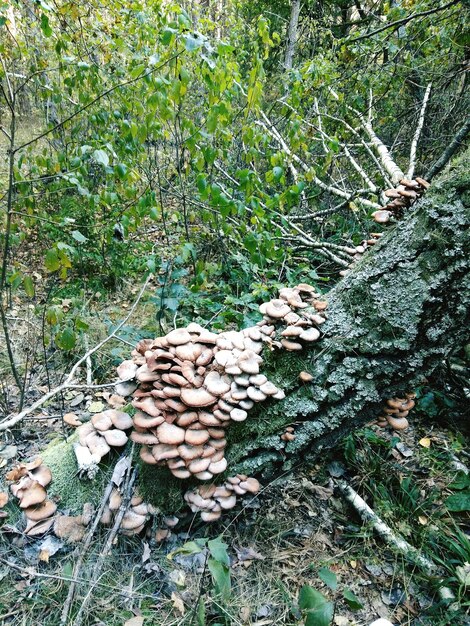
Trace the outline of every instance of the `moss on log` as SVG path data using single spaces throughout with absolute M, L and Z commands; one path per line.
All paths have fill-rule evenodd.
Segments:
M 238 472 L 269 477 L 301 460 L 311 460 L 340 437 L 379 415 L 383 400 L 412 389 L 424 377 L 429 375 L 454 347 L 463 345 L 469 340 L 470 260 L 470 178 L 467 152 L 431 187 L 426 195 L 397 225 L 390 229 L 380 241 L 328 295 L 328 320 L 322 327 L 324 338 L 305 353 L 273 353 L 266 361 L 264 371 L 274 383 L 285 390 L 286 398 L 282 402 L 263 405 L 243 423 L 229 428 L 227 457 L 231 474 Z M 295 422 L 296 439 L 287 443 L 279 439 L 284 427 Z M 308 370 L 315 377 L 311 383 L 302 384 L 297 376 L 301 370 Z

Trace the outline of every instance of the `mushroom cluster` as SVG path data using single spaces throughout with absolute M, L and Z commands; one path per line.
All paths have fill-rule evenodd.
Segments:
M 404 398 L 393 397 L 387 400 L 385 405 L 383 408 L 383 415 L 379 416 L 377 420 L 377 425 L 383 428 L 389 426 L 390 426 L 395 430 L 403 430 L 409 427 L 409 423 L 407 417 L 410 411 L 415 405 L 415 400 L 416 394 L 412 393 L 406 393 Z
M 132 427 L 132 419 L 127 413 L 113 409 L 109 409 L 94 415 L 90 421 L 83 424 L 76 429 L 80 441 L 74 444 L 74 450 L 76 455 L 80 470 L 85 470 L 91 479 L 96 472 L 97 465 L 106 454 L 110 451 L 111 447 L 122 447 L 128 442 L 128 435 L 124 432 Z
M 390 198 L 390 202 L 380 209 L 374 212 L 372 216 L 377 223 L 385 224 L 393 217 L 400 217 L 405 209 L 411 207 L 425 192 L 431 184 L 422 178 L 417 177 L 412 180 L 404 179 L 400 179 L 398 187 L 386 190 L 383 194 L 388 198 Z
M 19 501 L 20 508 L 24 511 L 27 522 L 24 533 L 29 536 L 38 536 L 48 531 L 52 526 L 54 522 L 53 516 L 57 508 L 56 504 L 47 498 L 46 488 L 52 480 L 52 476 L 49 468 L 42 464 L 42 459 L 38 457 L 30 462 L 20 464 L 6 474 L 7 480 L 13 481 L 10 487 L 11 492 Z
M 230 423 L 244 421 L 253 405 L 268 398 L 283 399 L 285 394 L 260 372 L 263 344 L 288 350 L 301 350 L 306 343 L 318 340 L 321 335 L 317 327 L 326 320 L 319 312 L 325 310 L 327 303 L 321 300 L 310 285 L 300 284 L 296 288 L 282 288 L 278 298 L 259 306 L 264 318 L 255 326 L 239 331 L 226 331 L 219 334 L 213 333 L 192 322 L 185 328 L 178 328 L 159 338 L 142 340 L 132 353 L 132 359 L 124 361 L 118 368 L 119 387 L 132 388 L 132 377 L 137 381 L 132 403 L 137 410 L 133 418 L 133 431 L 129 437 L 142 446 L 140 454 L 143 461 L 149 464 L 166 465 L 174 476 L 181 479 L 193 477 L 203 481 L 210 480 L 227 469 L 227 462 L 225 456 L 226 430 Z
M 235 477 L 230 477 L 221 485 L 208 484 L 199 486 L 192 490 L 186 492 L 184 498 L 193 513 L 200 513 L 202 521 L 209 522 L 218 520 L 221 516 L 223 511 L 231 509 L 236 505 L 237 500 L 237 496 L 243 496 L 247 494 L 257 494 L 260 488 L 260 483 L 254 478 L 238 473 Z
M 157 512 L 153 506 L 144 502 L 142 498 L 136 490 L 131 498 L 130 503 L 122 519 L 120 526 L 121 533 L 128 536 L 137 535 L 142 531 L 149 517 Z M 108 502 L 103 511 L 100 521 L 103 525 L 111 526 L 122 504 L 122 496 L 118 489 L 113 489 Z
M 354 266 L 362 257 L 368 248 L 375 245 L 383 235 L 383 233 L 377 233 L 369 233 L 369 238 L 362 241 L 359 245 L 354 248 L 354 252 L 352 255 L 352 260 L 350 264 L 347 269 L 341 270 L 339 273 L 340 276 L 346 276 Z
M 289 442 L 295 440 L 295 433 L 294 435 L 295 430 L 293 426 L 288 426 L 285 430 L 285 431 L 280 437 L 282 441 Z
M 85 535 L 86 528 L 91 521 L 94 511 L 93 506 L 89 503 L 85 503 L 83 507 L 83 511 L 81 515 L 76 516 L 60 515 L 55 518 L 53 531 L 57 537 L 71 543 L 81 541 Z

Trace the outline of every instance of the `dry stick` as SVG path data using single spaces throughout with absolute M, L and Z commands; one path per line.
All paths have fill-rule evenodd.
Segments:
M 424 175 L 425 179 L 429 181 L 441 171 L 445 166 L 453 155 L 462 145 L 470 131 L 470 115 L 462 126 L 439 158 Z
M 74 566 L 71 583 L 61 616 L 61 624 L 66 625 L 69 611 L 74 597 L 76 585 L 82 564 L 86 553 L 92 541 L 95 532 L 97 528 L 104 510 L 107 504 L 112 491 L 115 486 L 113 474 L 107 486 L 97 511 L 92 525 L 88 530 L 83 546 L 81 548 L 79 556 Z M 121 457 L 116 465 L 120 462 L 127 457 Z
M 366 119 L 360 111 L 351 106 L 347 105 L 347 108 L 353 112 L 359 118 L 362 127 L 369 137 L 371 144 L 375 149 L 380 159 L 382 165 L 389 175 L 393 184 L 397 185 L 404 176 L 403 172 L 394 160 L 386 146 L 376 134 L 373 128 L 371 116 L 372 107 L 370 103 L 368 110 L 368 116 Z M 330 88 L 329 91 L 336 100 L 339 100 L 339 96 L 334 89 Z
M 85 610 L 90 600 L 105 560 L 111 549 L 115 538 L 120 527 L 123 518 L 129 506 L 132 495 L 133 488 L 137 477 L 137 471 L 135 468 L 131 475 L 128 474 L 128 478 L 123 490 L 123 495 L 121 504 L 113 526 L 108 536 L 105 544 L 99 556 L 94 568 L 88 592 L 81 605 L 78 613 L 73 623 L 74 626 L 80 626 L 83 619 Z
M 428 558 L 413 546 L 406 541 L 399 535 L 393 532 L 387 524 L 373 511 L 359 494 L 349 485 L 344 481 L 336 479 L 335 483 L 343 496 L 348 503 L 352 505 L 364 522 L 371 522 L 373 528 L 380 537 L 412 561 L 425 572 L 429 577 L 437 574 L 437 566 Z M 447 587 L 442 586 L 437 590 L 442 600 L 451 600 L 455 597 L 452 591 Z
M 72 382 L 77 371 L 80 366 L 104 345 L 116 336 L 116 334 L 130 318 L 134 312 L 149 282 L 154 274 L 149 274 L 142 287 L 128 314 L 108 336 L 91 349 L 76 362 L 73 366 L 65 381 L 47 393 L 30 406 L 14 416 L 0 422 L 0 431 L 3 431 L 15 425 L 25 417 L 33 412 L 59 393 L 69 388 L 76 387 Z
M 416 162 L 417 145 L 420 137 L 424 122 L 425 113 L 430 95 L 432 83 L 428 83 L 425 94 L 423 99 L 417 126 L 411 145 L 410 150 L 409 166 L 407 174 L 407 179 L 412 179 L 414 173 Z

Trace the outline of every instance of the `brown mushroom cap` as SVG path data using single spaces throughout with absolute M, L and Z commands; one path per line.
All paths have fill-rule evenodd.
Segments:
M 160 443 L 167 444 L 177 445 L 183 443 L 185 440 L 185 430 L 175 425 L 165 422 L 156 428 L 156 435 Z
M 7 503 L 9 499 L 8 493 L 6 492 L 0 492 L 0 508 L 3 508 Z
M 274 319 L 282 319 L 283 317 L 291 312 L 291 308 L 287 305 L 285 301 L 281 299 L 274 299 L 267 303 L 266 304 L 263 313 Z
M 407 428 L 408 428 L 409 424 L 408 420 L 405 417 L 401 418 L 397 418 L 391 415 L 387 416 L 387 421 L 390 426 L 395 430 L 403 430 Z
M 111 420 L 114 427 L 120 430 L 126 430 L 132 427 L 132 418 L 125 412 L 113 409 L 110 409 L 103 412 L 105 414 L 109 416 Z
M 34 481 L 32 485 L 25 489 L 20 491 L 17 496 L 20 500 L 19 506 L 23 509 L 30 507 L 34 505 L 39 504 L 45 500 L 47 495 L 45 490 L 43 486 L 38 483 L 39 482 Z
M 110 448 L 105 439 L 100 435 L 96 431 L 88 435 L 85 440 L 85 444 L 89 449 L 91 453 L 97 457 L 102 458 L 110 452 Z
M 54 532 L 56 536 L 69 542 L 78 542 L 82 540 L 85 534 L 86 530 L 85 526 L 81 522 L 81 516 L 57 516 L 54 521 Z
M 210 393 L 206 389 L 202 388 L 197 389 L 191 388 L 181 390 L 181 399 L 184 404 L 190 407 L 201 407 L 208 406 L 212 404 L 216 401 L 216 397 Z
M 51 471 L 48 467 L 44 465 L 40 465 L 40 466 L 36 468 L 30 472 L 31 477 L 41 485 L 45 487 L 51 483 L 52 477 Z
M 171 331 L 167 334 L 165 338 L 168 343 L 173 346 L 177 346 L 189 343 L 191 342 L 191 337 L 188 331 L 184 328 L 180 328 Z
M 287 350 L 290 351 L 299 351 L 303 349 L 303 347 L 301 343 L 291 341 L 285 338 L 284 337 L 281 341 L 282 346 Z
M 34 521 L 30 519 L 27 520 L 27 524 L 24 533 L 29 536 L 38 536 L 43 534 L 50 530 L 54 522 L 54 518 L 53 517 L 38 521 Z
M 300 380 L 301 380 L 304 382 L 309 382 L 313 380 L 313 375 L 308 372 L 304 371 L 301 371 L 299 375 Z
M 197 446 L 205 444 L 209 440 L 210 436 L 207 430 L 198 430 L 191 428 L 187 428 L 185 435 L 185 442 L 190 445 Z
M 125 381 L 133 379 L 135 377 L 138 367 L 138 365 L 131 360 L 124 360 L 117 368 L 117 372 L 119 379 Z
M 56 504 L 50 500 L 46 499 L 41 503 L 37 505 L 26 508 L 24 512 L 27 518 L 34 521 L 39 521 L 47 518 L 52 516 L 56 512 L 57 508 Z
M 136 530 L 145 523 L 146 519 L 146 515 L 140 515 L 136 513 L 131 509 L 126 511 L 123 517 L 120 528 L 127 530 Z
M 121 430 L 115 429 L 104 431 L 102 434 L 106 441 L 109 446 L 118 447 L 124 446 L 127 443 L 128 439 L 127 435 Z
M 373 219 L 378 223 L 386 223 L 390 221 L 391 215 L 390 211 L 381 209 L 376 211 L 372 214 Z
M 320 332 L 315 328 L 311 327 L 302 331 L 299 338 L 305 341 L 316 341 L 320 336 Z
M 204 385 L 209 393 L 215 396 L 220 396 L 226 393 L 230 388 L 230 382 L 227 376 L 222 376 L 216 371 L 210 371 L 206 376 L 204 380 Z

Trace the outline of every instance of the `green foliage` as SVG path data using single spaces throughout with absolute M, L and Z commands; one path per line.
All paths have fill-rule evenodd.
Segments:
M 306 584 L 300 591 L 299 596 L 299 606 L 305 615 L 304 626 L 329 626 L 331 625 L 334 613 L 334 604 L 328 601 L 321 593 Z

